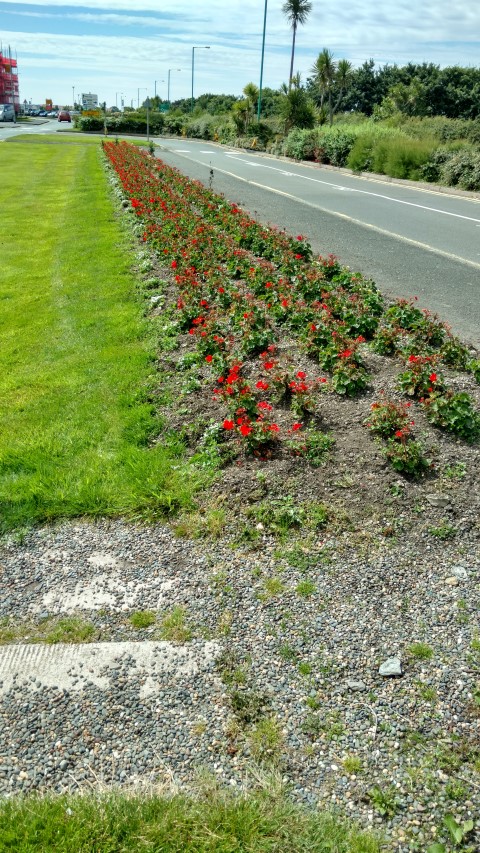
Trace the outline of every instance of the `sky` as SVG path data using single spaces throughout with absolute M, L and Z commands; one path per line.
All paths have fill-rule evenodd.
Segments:
M 265 6 L 267 10 L 262 86 L 277 89 L 288 80 L 292 39 L 292 28 L 282 11 L 283 0 L 81 0 L 43 2 L 39 0 L 0 0 L 0 44 L 4 52 L 10 47 L 18 62 L 20 100 L 42 105 L 50 97 L 56 105 L 67 106 L 82 93 L 93 93 L 109 105 L 134 105 L 155 94 L 166 100 L 170 78 L 170 100 L 192 96 L 192 47 L 194 51 L 194 96 L 206 93 L 240 95 L 247 82 L 259 86 Z M 372 57 L 377 65 L 431 62 L 442 67 L 453 65 L 478 66 L 480 62 L 480 3 L 468 0 L 311 0 L 312 8 L 306 23 L 297 30 L 294 71 L 305 81 L 321 49 L 328 48 L 336 59 L 347 58 L 356 68 Z

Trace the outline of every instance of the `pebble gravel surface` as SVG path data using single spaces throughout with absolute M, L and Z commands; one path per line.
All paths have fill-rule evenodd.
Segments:
M 439 541 L 421 554 L 405 541 L 365 556 L 326 534 L 314 559 L 291 560 L 265 532 L 254 545 L 239 546 L 228 539 L 190 541 L 177 539 L 169 526 L 134 526 L 121 521 L 73 522 L 36 530 L 19 543 L 0 544 L 0 797 L 35 791 L 72 791 L 95 785 L 167 783 L 188 788 L 204 769 L 240 790 L 255 764 L 276 770 L 297 802 L 336 809 L 383 834 L 386 851 L 424 850 L 444 833 L 443 816 L 450 812 L 460 824 L 471 818 L 476 824 L 470 844 L 480 843 L 480 640 L 478 619 L 480 558 L 472 532 L 459 544 Z M 55 685 L 27 666 L 6 678 L 13 645 L 28 658 L 28 647 L 46 627 L 74 617 L 89 628 L 84 638 L 97 649 L 119 650 L 97 669 L 74 654 L 66 677 Z M 180 672 L 169 666 L 152 668 L 151 660 L 186 649 L 194 663 Z M 133 627 L 132 614 L 145 611 L 155 614 L 155 621 L 143 628 Z M 131 643 L 151 649 L 143 666 L 131 652 Z M 168 635 L 171 614 L 179 617 L 184 634 Z

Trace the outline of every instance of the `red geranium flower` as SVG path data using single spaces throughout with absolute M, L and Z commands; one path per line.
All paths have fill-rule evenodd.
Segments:
M 223 428 L 226 430 L 230 430 L 234 429 L 234 422 L 232 421 L 233 420 L 225 419 L 223 423 Z
M 212 355 L 208 355 L 205 357 L 205 361 L 208 363 L 211 363 L 213 359 L 213 357 Z

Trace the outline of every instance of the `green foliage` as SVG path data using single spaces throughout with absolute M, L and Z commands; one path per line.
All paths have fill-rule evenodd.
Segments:
M 448 391 L 444 394 L 436 393 L 424 400 L 425 413 L 430 422 L 439 427 L 453 433 L 469 443 L 475 443 L 480 437 L 480 413 L 475 409 L 473 400 L 467 392 L 454 393 L 453 391 Z
M 348 396 L 353 396 L 365 389 L 368 385 L 368 374 L 365 368 L 352 360 L 345 359 L 338 362 L 333 371 L 332 382 L 332 387 L 338 394 Z
M 452 814 L 445 814 L 443 821 L 447 829 L 454 844 L 461 844 L 467 836 L 471 833 L 474 827 L 473 820 L 470 819 L 461 823 L 456 820 Z
M 137 611 L 132 613 L 129 620 L 133 627 L 137 629 L 144 629 L 149 627 L 153 625 L 156 620 L 156 616 L 155 612 L 151 611 Z
M 292 496 L 287 496 L 280 498 L 274 498 L 261 503 L 250 511 L 256 519 L 267 527 L 270 531 L 280 533 L 288 532 L 290 529 L 300 527 L 305 521 L 306 515 L 305 510 L 302 506 L 296 505 Z
M 404 442 L 398 441 L 394 438 L 389 438 L 386 443 L 385 454 L 394 469 L 402 473 L 415 476 L 421 474 L 430 466 L 430 461 L 425 457 L 423 445 L 419 441 L 409 440 Z
M 421 660 L 428 660 L 432 658 L 434 654 L 432 647 L 425 643 L 421 642 L 415 642 L 408 646 L 407 650 L 410 655 L 415 658 Z
M 163 640 L 181 643 L 185 643 L 191 640 L 193 636 L 193 631 L 187 620 L 187 615 L 184 607 L 178 605 L 173 608 L 171 612 L 164 615 L 161 620 L 160 637 Z
M 456 153 L 444 163 L 441 173 L 442 182 L 445 182 L 447 185 L 458 186 L 465 190 L 475 191 L 480 189 L 480 154 L 477 146 L 470 149 L 466 148 Z
M 376 811 L 383 817 L 390 819 L 397 813 L 400 805 L 394 788 L 392 787 L 380 788 L 377 784 L 368 791 L 368 795 Z

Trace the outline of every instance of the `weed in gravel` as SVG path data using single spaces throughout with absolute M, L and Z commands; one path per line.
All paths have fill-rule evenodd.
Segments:
M 466 463 L 457 463 L 452 465 L 446 466 L 443 472 L 444 477 L 451 480 L 462 480 L 466 476 L 467 468 Z
M 66 643 L 81 643 L 93 640 L 96 630 L 93 624 L 79 617 L 71 616 L 62 618 L 50 625 L 44 636 L 44 641 L 49 644 Z
M 265 764 L 277 766 L 281 763 L 282 753 L 284 747 L 285 739 L 279 722 L 276 716 L 269 716 L 262 719 L 253 726 L 248 735 L 248 741 L 252 757 L 261 764 Z
M 451 539 L 455 537 L 457 532 L 456 528 L 450 524 L 446 521 L 443 521 L 440 525 L 428 528 L 428 532 L 433 536 L 443 541 Z
M 429 702 L 435 702 L 438 696 L 436 689 L 429 685 L 428 685 L 421 681 L 415 681 L 415 685 L 421 698 Z
M 188 625 L 186 612 L 184 607 L 180 606 L 175 606 L 170 613 L 165 614 L 162 618 L 159 635 L 162 640 L 181 643 L 185 643 L 191 640 L 193 636 L 193 629 Z
M 423 642 L 414 642 L 407 647 L 407 651 L 410 656 L 418 660 L 427 660 L 431 659 L 434 655 L 434 651 L 431 646 Z
M 18 635 L 16 627 L 12 623 L 10 618 L 5 617 L 0 620 L 0 644 L 6 644 L 11 642 L 16 639 Z
M 258 722 L 264 717 L 267 712 L 270 703 L 266 694 L 250 689 L 246 690 L 233 690 L 230 696 L 231 707 L 239 723 L 246 725 Z
M 297 585 L 295 590 L 298 595 L 302 597 L 307 598 L 311 597 L 316 591 L 316 587 L 314 583 L 308 579 L 299 582 Z
M 346 772 L 351 775 L 356 775 L 362 772 L 363 766 L 361 759 L 355 755 L 351 754 L 346 756 L 342 761 L 342 764 Z
M 271 598 L 275 598 L 285 591 L 285 586 L 279 577 L 271 576 L 273 577 L 265 577 L 263 581 L 264 592 L 259 594 L 259 599 L 263 601 L 267 601 Z
M 297 659 L 298 654 L 296 650 L 288 643 L 283 643 L 278 650 L 279 654 L 284 660 L 289 661 L 293 661 Z
M 400 805 L 395 789 L 391 786 L 382 788 L 378 785 L 374 785 L 368 792 L 368 796 L 375 810 L 383 817 L 390 819 L 396 815 L 399 809 Z
M 136 611 L 128 618 L 133 627 L 137 629 L 142 629 L 147 628 L 153 625 L 156 620 L 156 616 L 155 612 L 151 611 Z

